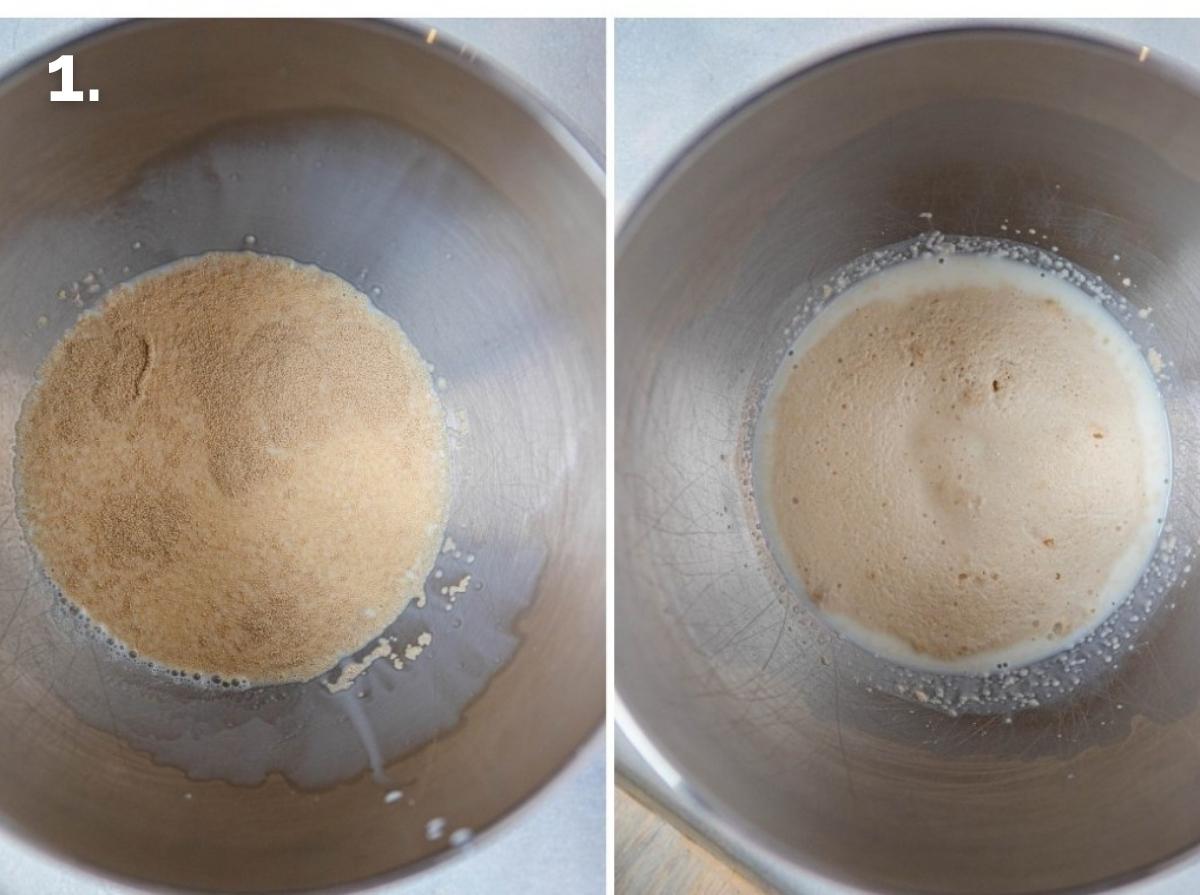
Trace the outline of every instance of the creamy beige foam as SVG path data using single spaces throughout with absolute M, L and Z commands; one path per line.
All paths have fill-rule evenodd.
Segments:
M 266 682 L 306 679 L 325 670 L 388 624 L 421 589 L 442 541 L 449 490 L 443 412 L 423 360 L 398 326 L 344 281 L 315 267 L 253 253 L 214 253 L 153 272 L 114 291 L 97 313 L 84 316 L 50 354 L 17 428 L 21 512 L 48 573 L 64 594 L 130 649 L 174 669 Z
M 1092 628 L 1133 589 L 1154 548 L 1165 508 L 1170 461 L 1166 417 L 1152 376 L 1133 341 L 1099 305 L 1074 287 L 1028 266 L 995 257 L 952 256 L 911 261 L 869 278 L 839 297 L 803 330 L 772 385 L 759 434 L 757 481 L 770 541 L 783 565 L 836 628 L 887 659 L 938 670 L 977 671 L 1033 661 L 1072 643 Z

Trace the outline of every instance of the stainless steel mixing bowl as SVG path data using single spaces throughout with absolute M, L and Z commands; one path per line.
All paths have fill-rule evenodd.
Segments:
M 50 103 L 49 51 L 0 82 L 0 469 L 0 709 L 0 820 L 8 831 L 99 872 L 165 886 L 259 892 L 352 884 L 421 867 L 509 814 L 552 778 L 599 728 L 604 714 L 603 484 L 604 202 L 597 170 L 559 124 L 499 74 L 442 41 L 386 25 L 321 21 L 175 21 L 121 25 L 71 42 L 76 86 L 100 89 L 100 103 Z M 332 695 L 321 683 L 249 690 L 213 688 L 165 678 L 109 653 L 53 595 L 16 521 L 11 478 L 14 424 L 39 364 L 59 336 L 114 283 L 181 256 L 247 246 L 317 264 L 350 280 L 399 322 L 435 370 L 453 428 L 451 538 L 423 608 L 411 607 L 389 629 L 403 646 L 428 629 L 433 645 L 401 671 L 378 661 L 352 690 Z M 443 589 L 470 574 L 466 590 L 451 607 Z
M 885 686 L 857 647 L 833 636 L 802 599 L 788 592 L 759 534 L 744 453 L 763 383 L 777 363 L 774 351 L 801 298 L 854 258 L 929 231 L 1017 239 L 1047 247 L 1107 279 L 1139 308 L 1153 308 L 1143 339 L 1175 363 L 1164 389 L 1176 460 L 1167 538 L 1187 555 L 1199 534 L 1197 329 L 1200 325 L 1200 84 L 1142 48 L 1020 28 L 970 28 L 909 35 L 850 51 L 790 76 L 737 109 L 698 140 L 644 196 L 619 232 L 616 277 L 616 684 L 624 726 L 685 799 L 730 834 L 817 876 L 868 889 L 949 893 L 1018 893 L 1097 886 L 1146 874 L 1200 842 L 1200 576 L 1182 575 L 1135 634 L 1117 633 L 1116 661 L 1060 698 L 1011 714 L 938 712 Z

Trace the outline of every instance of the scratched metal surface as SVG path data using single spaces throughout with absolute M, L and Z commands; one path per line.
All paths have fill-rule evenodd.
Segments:
M 1200 260 L 1200 135 L 1189 75 L 1137 63 L 1140 43 L 1113 52 L 1034 42 L 1024 47 L 980 40 L 942 53 L 927 45 L 874 56 L 774 93 L 707 141 L 629 218 L 617 244 L 617 685 L 626 727 L 657 793 L 720 845 L 783 891 L 843 891 L 854 886 L 958 892 L 1031 891 L 1114 879 L 1171 859 L 1200 838 L 1196 812 L 1199 669 L 1192 656 L 1200 621 L 1190 586 L 1180 582 L 1114 674 L 1097 675 L 1072 700 L 1002 717 L 949 717 L 865 687 L 861 659 L 786 591 L 757 533 L 744 455 L 759 385 L 790 299 L 860 253 L 916 235 L 926 210 L 945 231 L 1002 235 L 1000 224 L 1033 225 L 1071 259 L 1108 277 L 1131 276 L 1134 302 L 1154 306 L 1154 338 L 1177 363 L 1168 400 L 1177 466 L 1170 519 L 1181 542 L 1196 542 L 1194 330 Z M 655 25 L 634 22 L 660 59 L 687 58 L 682 32 L 701 30 L 719 48 L 721 23 L 664 24 L 652 42 Z M 771 23 L 761 41 L 787 45 L 789 23 Z M 618 72 L 618 166 L 624 112 Z M 718 50 L 704 67 L 724 72 Z
M 624 213 L 658 173 L 703 130 L 732 105 L 799 66 L 850 45 L 921 26 L 921 19 L 817 19 L 793 20 L 735 19 L 618 19 L 615 24 L 614 61 L 614 148 L 615 196 L 618 212 Z M 1191 19 L 1113 19 L 1045 20 L 1146 45 L 1155 52 L 1191 66 L 1200 66 L 1200 24 Z
M 552 243 L 536 236 L 532 205 L 521 211 L 452 153 L 369 120 L 286 120 L 227 128 L 183 152 L 147 164 L 113 202 L 98 201 L 82 165 L 62 173 L 60 184 L 21 179 L 9 211 L 42 198 L 71 212 L 8 222 L 0 274 L 12 299 L 3 307 L 4 425 L 8 433 L 37 360 L 79 309 L 53 296 L 89 271 L 105 284 L 175 257 L 257 236 L 256 247 L 317 261 L 372 289 L 378 305 L 426 332 L 424 349 L 450 383 L 446 402 L 474 424 L 459 453 L 461 546 L 478 557 L 478 612 L 448 612 L 431 584 L 429 626 L 441 629 L 442 655 L 406 681 L 374 671 L 340 706 L 313 686 L 240 699 L 223 693 L 182 698 L 77 639 L 47 610 L 48 591 L 11 515 L 11 482 L 2 477 L 7 506 L 0 547 L 5 572 L 3 749 L 24 752 L 22 776 L 5 781 L 6 826 L 36 827 L 43 842 L 80 851 L 120 872 L 221 884 L 215 876 L 237 874 L 238 853 L 312 822 L 325 832 L 321 848 L 279 853 L 288 865 L 247 884 L 257 888 L 363 876 L 386 855 L 440 851 L 421 831 L 425 822 L 452 805 L 435 792 L 447 783 L 471 802 L 492 804 L 523 775 L 510 766 L 496 779 L 492 765 L 506 730 L 522 737 L 538 730 L 496 708 L 530 703 L 537 682 L 515 662 L 493 677 L 522 636 L 539 640 L 543 657 L 572 653 L 595 668 L 555 726 L 565 730 L 602 704 L 602 600 L 583 612 L 593 636 L 567 632 L 555 598 L 530 608 L 533 594 L 558 576 L 553 542 L 537 533 L 542 514 L 593 513 L 596 499 L 569 484 L 589 450 L 587 408 L 599 406 L 584 387 L 571 410 L 551 413 L 602 341 L 582 345 L 569 315 L 538 319 L 561 279 Z M 447 864 L 403 889 L 416 892 L 507 885 L 551 891 L 598 891 L 603 885 L 603 749 L 593 741 L 550 797 L 503 832 L 464 849 L 472 859 Z M 0 853 L 0 892 L 121 892 L 134 890 L 64 866 L 6 838 Z M 562 85 L 543 81 L 554 64 L 543 59 L 524 72 L 549 96 L 569 99 L 591 85 L 590 112 L 574 123 L 580 136 L 595 135 L 595 55 L 603 56 L 603 25 L 592 23 L 541 24 L 543 39 L 574 48 L 587 63 Z M 0 41 L 13 53 L 80 32 L 87 22 L 6 22 Z M 603 225 L 602 202 L 585 178 L 581 206 L 567 199 L 560 227 Z M 493 33 L 502 54 L 518 59 L 540 26 L 533 24 Z M 593 274 L 560 307 L 602 292 L 600 234 L 596 231 Z M 236 832 L 262 798 L 278 800 L 266 830 Z M 386 811 L 381 793 L 401 783 L 416 803 L 404 814 Z M 491 489 L 490 504 L 508 520 L 497 528 L 468 507 Z M 103 113 L 81 108 L 70 112 L 54 145 L 70 154 L 70 123 Z M 341 854 L 342 871 L 313 873 L 301 866 L 325 853 Z M 511 415 L 520 438 L 500 437 L 495 415 Z M 460 713 L 469 703 L 474 737 L 455 736 Z M 221 861 L 187 857 L 223 839 Z M 464 25 L 476 44 L 489 35 L 485 22 Z M 444 298 L 418 307 L 403 296 L 434 293 Z M 100 846 L 110 833 L 142 850 Z M 598 594 L 597 576 L 569 592 Z M 603 321 L 598 303 L 576 321 Z M 474 325 L 460 327 L 442 313 L 460 313 Z M 534 632 L 558 627 L 557 645 Z M 74 196 L 62 186 L 74 177 L 84 189 Z M 541 364 L 540 387 L 526 379 Z M 431 735 L 436 746 L 411 751 Z M 421 176 L 395 178 L 398 167 Z M 418 205 L 421 215 L 395 218 Z M 353 808 L 355 790 L 368 800 Z

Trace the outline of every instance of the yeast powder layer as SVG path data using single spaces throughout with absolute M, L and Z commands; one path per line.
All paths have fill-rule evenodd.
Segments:
M 50 354 L 25 405 L 18 429 L 19 505 L 25 526 L 49 576 L 67 597 L 129 649 L 168 668 L 254 682 L 308 680 L 369 640 L 420 593 L 443 536 L 449 487 L 444 416 L 426 364 L 396 323 L 373 309 L 367 299 L 335 275 L 285 259 L 245 252 L 214 253 L 170 265 L 116 289 L 96 313 L 85 315 Z

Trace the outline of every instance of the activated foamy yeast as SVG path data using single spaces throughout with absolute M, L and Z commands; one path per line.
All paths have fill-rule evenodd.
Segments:
M 1097 302 L 1067 283 L 1020 263 L 996 257 L 952 256 L 911 261 L 870 277 L 839 297 L 804 329 L 771 387 L 759 436 L 756 478 L 772 547 L 784 567 L 837 629 L 888 659 L 922 667 L 975 672 L 1033 661 L 1077 641 L 1131 592 L 1154 550 L 1165 507 L 1170 467 L 1167 421 L 1153 377 L 1131 338 Z

